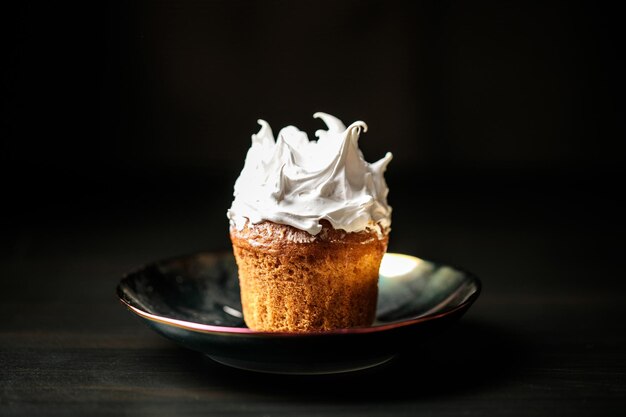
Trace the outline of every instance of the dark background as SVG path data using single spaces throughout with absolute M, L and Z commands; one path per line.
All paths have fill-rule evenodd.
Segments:
M 322 124 L 310 117 L 316 110 L 335 114 L 347 123 L 361 118 L 371 127 L 360 143 L 368 161 L 376 160 L 389 150 L 396 156 L 388 174 L 392 186 L 407 179 L 422 186 L 442 181 L 442 187 L 477 187 L 494 192 L 522 185 L 552 187 L 555 195 L 564 187 L 580 189 L 581 199 L 611 182 L 624 166 L 623 84 L 624 60 L 620 42 L 620 15 L 605 4 L 571 2 L 385 2 L 297 2 L 155 2 L 23 4 L 3 12 L 4 34 L 2 157 L 12 191 L 27 195 L 28 206 L 73 199 L 100 189 L 115 195 L 123 189 L 141 190 L 148 183 L 197 181 L 203 194 L 214 193 L 215 182 L 232 183 L 241 169 L 251 134 L 257 131 L 256 118 L 266 118 L 276 131 L 291 123 L 312 134 Z M 393 187 L 390 200 L 400 197 Z
M 198 407 L 204 398 L 193 389 L 221 387 L 224 402 L 257 404 L 248 411 L 274 411 L 255 388 L 256 379 L 241 395 L 240 376 L 212 364 L 198 370 L 196 358 L 142 328 L 118 305 L 113 294 L 120 275 L 144 263 L 193 251 L 229 248 L 226 212 L 258 118 L 267 120 L 276 132 L 290 123 L 312 134 L 323 125 L 311 117 L 316 110 L 331 113 L 347 123 L 363 119 L 370 127 L 359 143 L 370 163 L 391 151 L 395 156 L 386 174 L 394 213 L 390 250 L 449 262 L 471 270 L 483 279 L 484 293 L 465 319 L 460 335 L 481 366 L 435 357 L 449 372 L 481 375 L 470 392 L 457 383 L 454 394 L 430 387 L 447 404 L 442 411 L 460 410 L 579 414 L 623 410 L 626 380 L 623 259 L 624 81 L 623 21 L 618 10 L 600 2 L 309 1 L 132 2 L 23 3 L 3 7 L 1 88 L 2 240 L 0 363 L 0 407 L 14 414 L 54 410 L 119 412 L 132 403 L 134 410 L 156 412 L 150 405 L 165 392 L 186 404 L 191 389 Z M 271 381 L 292 405 L 299 403 L 310 383 L 295 384 Z M 135 369 L 140 375 L 148 365 L 154 371 L 149 380 L 117 376 L 122 369 Z M 214 374 L 233 383 L 226 388 L 194 373 Z M 402 363 L 390 372 L 420 368 Z M 191 376 L 171 378 L 173 368 Z

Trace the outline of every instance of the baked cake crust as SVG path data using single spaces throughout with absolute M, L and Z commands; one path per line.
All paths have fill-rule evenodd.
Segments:
M 259 331 L 277 331 L 294 332 L 319 331 L 372 325 L 375 315 L 378 287 L 378 272 L 381 259 L 387 248 L 388 234 L 382 230 L 370 230 L 350 233 L 335 229 L 326 221 L 322 221 L 322 231 L 315 236 L 291 226 L 265 221 L 255 225 L 247 223 L 241 231 L 231 226 L 230 235 L 238 267 L 244 318 L 249 328 Z

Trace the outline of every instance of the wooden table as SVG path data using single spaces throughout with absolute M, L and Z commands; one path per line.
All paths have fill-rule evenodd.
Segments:
M 451 195 L 431 189 L 416 207 L 401 197 L 411 192 L 408 186 L 390 197 L 395 210 L 391 250 L 444 261 L 467 268 L 482 279 L 484 288 L 480 298 L 455 328 L 428 344 L 411 347 L 410 352 L 381 367 L 355 373 L 321 376 L 287 376 L 253 373 L 228 368 L 176 345 L 150 331 L 121 306 L 115 296 L 115 287 L 122 273 L 155 259 L 201 250 L 228 247 L 225 214 L 230 193 L 209 201 L 201 191 L 169 200 L 140 196 L 93 195 L 56 207 L 27 211 L 10 231 L 1 264 L 0 321 L 0 416 L 68 415 L 73 416 L 122 415 L 170 416 L 174 415 L 261 416 L 294 415 L 312 416 L 467 415 L 619 415 L 626 410 L 626 357 L 624 253 L 623 220 L 610 195 L 581 205 L 575 192 L 563 195 L 511 193 L 503 196 L 494 193 Z

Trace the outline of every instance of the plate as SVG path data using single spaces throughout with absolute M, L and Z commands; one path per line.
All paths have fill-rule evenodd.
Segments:
M 117 286 L 117 294 L 122 303 L 156 332 L 187 348 L 204 353 L 214 360 L 228 366 L 260 372 L 298 374 L 321 374 L 354 371 L 380 365 L 390 360 L 402 350 L 433 337 L 461 317 L 479 296 L 481 284 L 479 279 L 467 271 L 405 254 L 386 253 L 381 264 L 376 319 L 371 326 L 310 333 L 260 332 L 246 328 L 242 314 L 236 264 L 232 253 L 201 252 L 195 254 L 159 261 L 145 266 L 125 276 Z

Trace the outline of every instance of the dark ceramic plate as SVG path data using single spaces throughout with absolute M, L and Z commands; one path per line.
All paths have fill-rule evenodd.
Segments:
M 236 264 L 231 253 L 199 253 L 193 255 L 156 262 L 131 273 L 122 279 L 117 288 L 118 297 L 128 308 L 158 333 L 186 347 L 206 354 L 216 361 L 234 367 L 263 372 L 305 374 L 344 372 L 367 368 L 387 362 L 402 349 L 429 338 L 461 317 L 478 297 L 481 285 L 479 280 L 471 274 L 456 268 L 431 262 L 407 255 L 387 253 L 380 268 L 379 293 L 376 320 L 372 326 L 302 334 L 257 332 L 246 327 L 242 317 Z

